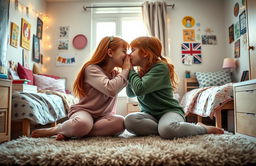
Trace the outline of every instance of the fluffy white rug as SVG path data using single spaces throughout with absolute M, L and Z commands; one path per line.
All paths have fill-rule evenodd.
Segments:
M 171 140 L 162 139 L 158 136 L 138 137 L 130 136 L 124 133 L 119 137 L 99 137 L 85 138 L 77 140 L 57 141 L 53 138 L 34 138 L 24 137 L 4 143 L 0 145 L 0 164 L 35 165 L 256 165 L 256 140 L 249 140 L 240 136 L 227 133 L 222 135 L 202 135 Z

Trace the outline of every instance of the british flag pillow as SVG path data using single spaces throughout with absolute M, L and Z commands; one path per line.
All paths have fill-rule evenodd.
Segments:
M 212 72 L 195 72 L 195 75 L 198 82 L 200 88 L 205 87 L 215 86 L 219 86 L 232 82 L 231 76 L 231 72 L 226 70 L 222 71 Z

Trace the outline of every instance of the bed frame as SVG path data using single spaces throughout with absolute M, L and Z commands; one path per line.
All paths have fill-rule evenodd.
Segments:
M 221 116 L 222 111 L 233 110 L 234 110 L 234 103 L 235 102 L 231 101 L 227 103 L 221 108 L 222 109 L 216 111 L 215 122 L 215 126 L 221 128 L 222 128 L 222 114 Z M 185 78 L 185 93 L 189 91 L 194 89 L 199 88 L 199 86 L 198 82 L 196 78 Z M 197 117 L 197 122 L 202 122 L 202 117 L 198 115 L 196 115 Z

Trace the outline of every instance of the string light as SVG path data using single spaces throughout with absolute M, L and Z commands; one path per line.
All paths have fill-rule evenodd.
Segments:
M 27 5 L 26 5 L 22 2 L 19 0 L 13 0 L 15 4 L 15 9 L 18 10 L 23 13 L 25 11 L 28 17 L 29 15 L 30 14 L 35 17 L 42 17 L 46 15 L 44 14 L 43 13 L 36 10 L 35 10 L 31 4 Z

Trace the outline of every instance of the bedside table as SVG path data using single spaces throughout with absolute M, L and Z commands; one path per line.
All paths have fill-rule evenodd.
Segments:
M 12 84 L 12 90 L 13 92 L 17 91 L 22 92 L 37 92 L 37 86 L 26 84 Z
M 11 119 L 11 103 L 12 85 L 12 81 L 10 80 L 0 79 L 0 142 L 10 141 Z
M 127 103 L 127 114 L 135 112 L 140 112 L 140 108 L 139 107 L 138 102 L 131 102 Z
M 235 132 L 240 134 L 244 134 L 244 135 L 256 137 L 256 99 L 256 80 L 250 80 L 248 81 L 240 82 L 233 85 L 234 94 L 234 98 L 235 114 L 234 113 L 235 119 Z

